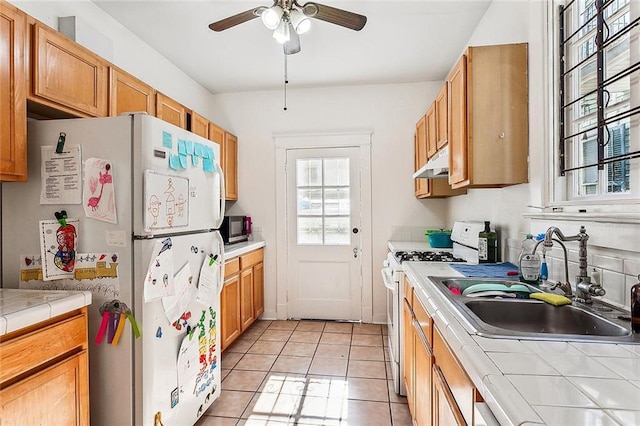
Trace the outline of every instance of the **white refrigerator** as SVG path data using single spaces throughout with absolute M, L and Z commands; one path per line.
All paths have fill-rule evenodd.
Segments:
M 28 182 L 2 184 L 2 286 L 28 288 L 72 288 L 90 290 L 93 296 L 89 311 L 90 411 L 92 425 L 193 425 L 219 395 L 221 378 L 219 312 L 224 260 L 223 243 L 218 231 L 224 215 L 224 178 L 219 162 L 221 149 L 217 144 L 146 114 L 132 114 L 118 117 L 35 121 L 28 122 Z M 46 233 L 57 233 L 55 227 L 40 221 L 57 221 L 63 210 L 75 233 L 73 250 L 61 249 L 60 240 L 49 246 Z M 103 310 L 113 309 L 115 299 L 120 308 L 127 306 L 138 323 L 140 335 L 137 339 L 130 319 L 122 329 L 108 313 L 103 327 Z M 64 143 L 58 154 L 55 149 L 63 138 Z M 119 327 L 120 338 L 113 341 Z

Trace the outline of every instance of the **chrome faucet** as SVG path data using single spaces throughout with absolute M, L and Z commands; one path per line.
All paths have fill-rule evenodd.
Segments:
M 559 287 L 564 291 L 566 296 L 571 296 L 571 286 L 568 277 L 568 260 L 566 248 L 563 243 L 567 241 L 579 241 L 579 250 L 578 254 L 579 262 L 578 266 L 579 268 L 576 278 L 576 287 L 575 300 L 582 303 L 592 303 L 591 296 L 602 296 L 606 294 L 605 290 L 599 283 L 592 283 L 587 271 L 587 242 L 589 237 L 584 226 L 581 226 L 578 234 L 573 236 L 565 236 L 559 228 L 555 227 L 550 227 L 546 232 L 543 240 L 539 241 L 535 248 L 541 243 L 545 249 L 552 248 L 554 240 L 562 246 L 564 253 L 565 279 L 565 284 L 559 282 L 551 288 Z M 558 238 L 553 238 L 555 234 Z

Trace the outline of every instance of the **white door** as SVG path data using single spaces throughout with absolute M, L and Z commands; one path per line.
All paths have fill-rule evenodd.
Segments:
M 362 313 L 361 238 L 360 228 L 361 218 L 361 189 L 359 149 L 354 147 L 341 148 L 288 150 L 286 171 L 287 191 L 287 247 L 288 317 L 293 318 L 303 318 L 349 320 L 361 320 Z

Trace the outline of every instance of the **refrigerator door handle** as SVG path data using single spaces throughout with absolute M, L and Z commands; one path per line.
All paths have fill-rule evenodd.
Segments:
M 216 238 L 218 241 L 218 248 L 219 252 L 218 257 L 219 263 L 218 261 L 219 275 L 218 290 L 217 292 L 219 296 L 223 288 L 224 284 L 225 259 L 224 244 L 224 240 L 219 232 L 215 232 Z
M 221 226 L 224 219 L 225 212 L 226 206 L 226 185 L 224 172 L 220 164 L 218 164 L 218 168 L 220 176 L 220 192 L 221 196 L 220 203 L 220 212 L 218 220 L 215 225 L 215 229 L 220 229 Z

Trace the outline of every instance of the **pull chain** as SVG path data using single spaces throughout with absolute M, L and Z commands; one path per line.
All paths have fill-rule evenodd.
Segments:
M 285 53 L 284 58 L 284 107 L 284 111 L 287 111 L 287 87 L 288 81 L 287 60 L 287 56 Z

